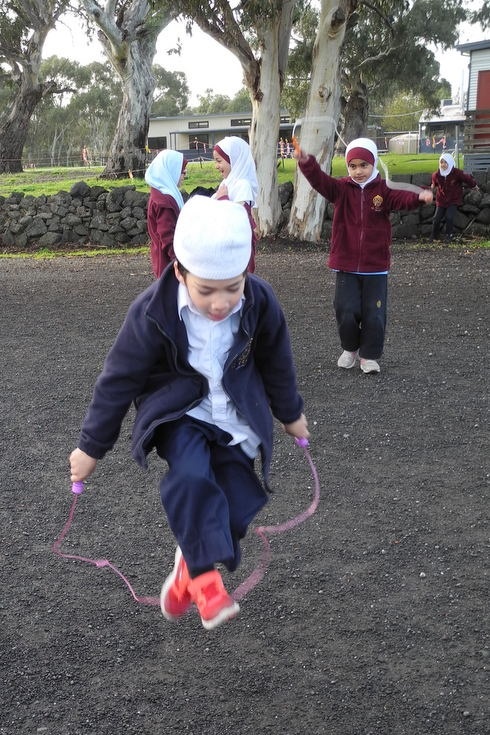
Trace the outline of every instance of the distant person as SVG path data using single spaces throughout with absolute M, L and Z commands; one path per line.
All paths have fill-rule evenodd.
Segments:
M 453 238 L 454 220 L 457 209 L 463 202 L 463 187 L 476 188 L 477 183 L 473 176 L 455 167 L 455 162 L 453 156 L 447 152 L 440 155 L 438 170 L 432 174 L 431 185 L 436 198 L 436 209 L 432 224 L 431 241 L 438 239 L 443 220 L 445 220 L 445 240 L 449 241 Z
M 89 155 L 88 150 L 86 146 L 83 146 L 82 149 L 81 154 L 82 162 L 83 166 L 90 166 Z
M 160 599 L 162 613 L 170 622 L 181 618 L 194 604 L 206 629 L 212 629 L 237 615 L 239 607 L 224 586 L 218 563 L 233 573 L 241 560 L 240 543 L 252 521 L 266 503 L 273 442 L 273 415 L 289 435 L 298 439 L 309 439 L 302 398 L 298 392 L 290 339 L 283 311 L 270 285 L 256 276 L 246 274 L 251 248 L 250 224 L 244 207 L 238 204 L 195 195 L 184 205 L 177 222 L 174 239 L 176 262 L 132 302 L 118 336 L 108 354 L 83 423 L 77 448 L 70 454 L 71 482 L 85 481 L 95 469 L 98 461 L 115 445 L 123 420 L 134 401 L 136 411 L 132 435 L 133 457 L 144 467 L 153 448 L 167 466 L 160 484 L 161 500 L 177 545 L 173 569 L 163 585 Z M 254 467 L 260 456 L 262 471 L 260 479 Z
M 150 194 L 147 207 L 147 227 L 150 238 L 150 254 L 152 269 L 155 276 L 158 279 L 164 270 L 174 258 L 173 239 L 177 219 L 184 202 L 182 194 L 179 188 L 182 184 L 184 178 L 187 163 L 182 153 L 172 150 L 162 150 L 150 164 L 145 174 L 145 180 L 150 187 Z
M 351 369 L 359 359 L 361 371 L 368 374 L 381 372 L 378 360 L 383 352 L 387 314 L 387 277 L 390 265 L 391 237 L 390 213 L 395 210 L 415 209 L 422 202 L 432 202 L 432 192 L 428 189 L 418 194 L 410 192 L 390 189 L 376 168 L 378 153 L 375 143 L 367 138 L 357 138 L 346 147 L 345 159 L 349 176 L 335 179 L 323 171 L 313 155 L 306 155 L 298 145 L 294 153 L 301 171 L 314 189 L 334 205 L 331 241 L 328 262 L 329 267 L 337 273 L 334 302 L 338 331 L 343 351 L 337 362 L 338 367 Z
M 228 199 L 232 201 L 241 203 L 245 208 L 249 216 L 252 230 L 252 248 L 251 257 L 248 269 L 252 274 L 255 270 L 255 263 L 256 245 L 258 238 L 258 232 L 253 212 L 259 188 L 258 184 L 255 164 L 248 143 L 240 137 L 230 136 L 222 139 L 213 147 L 213 157 L 217 169 L 224 178 L 213 197 L 217 199 Z

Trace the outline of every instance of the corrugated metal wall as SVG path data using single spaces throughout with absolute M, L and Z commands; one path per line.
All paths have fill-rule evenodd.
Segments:
M 479 71 L 490 69 L 490 49 L 475 50 L 471 54 L 471 61 L 469 73 L 469 86 L 467 110 L 476 110 L 478 75 Z

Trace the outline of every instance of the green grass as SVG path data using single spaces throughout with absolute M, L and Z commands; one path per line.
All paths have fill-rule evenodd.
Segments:
M 18 174 L 0 174 L 0 196 L 9 197 L 14 191 L 35 197 L 56 195 L 59 191 L 69 191 L 74 184 L 83 181 L 92 186 L 100 185 L 108 189 L 130 185 L 134 185 L 137 191 L 148 192 L 148 186 L 143 178 L 108 180 L 100 178 L 103 172 L 103 167 L 77 168 L 56 167 L 27 170 Z M 401 174 L 430 173 L 436 170 L 439 156 L 431 154 L 411 155 L 388 154 L 381 156 L 391 175 Z M 182 188 L 188 193 L 198 186 L 209 187 L 217 187 L 222 179 L 213 162 L 190 162 L 187 167 L 187 174 Z M 292 159 L 285 159 L 277 164 L 278 183 L 294 182 L 296 167 L 296 161 Z M 335 156 L 332 162 L 332 172 L 334 176 L 342 176 L 347 173 L 343 156 Z
M 43 248 L 39 250 L 30 252 L 0 253 L 0 260 L 5 259 L 13 259 L 50 260 L 62 257 L 81 257 L 92 258 L 102 255 L 106 256 L 111 255 L 139 255 L 148 253 L 148 245 L 142 246 L 110 248 L 96 248 L 89 246 L 83 249 L 51 250 L 47 248 Z
M 61 191 L 68 191 L 76 183 L 84 181 L 90 186 L 102 186 L 108 189 L 130 185 L 134 186 L 136 190 L 147 193 L 149 189 L 144 179 L 135 179 L 108 180 L 99 178 L 103 171 L 102 167 L 80 168 L 67 168 L 60 167 L 28 170 L 18 174 L 0 174 L 0 196 L 7 197 L 14 192 L 18 192 L 36 197 L 43 196 L 51 196 Z M 437 169 L 439 155 L 429 154 L 384 154 L 382 158 L 391 176 L 404 174 L 431 173 Z M 182 188 L 188 193 L 199 186 L 216 188 L 222 179 L 213 162 L 196 162 L 188 163 L 186 178 Z M 81 255 L 88 257 L 111 252 L 115 254 L 146 252 L 146 246 L 142 248 L 119 248 L 113 251 L 101 248 L 60 251 L 41 250 L 34 253 L 30 253 L 28 257 L 42 259 L 57 257 L 64 255 Z M 278 162 L 277 173 L 279 183 L 294 182 L 297 163 L 294 159 L 287 159 Z M 344 156 L 335 156 L 332 162 L 332 175 L 337 176 L 347 175 Z M 477 242 L 476 247 L 490 248 L 490 241 Z M 27 257 L 23 254 L 5 254 L 0 257 Z

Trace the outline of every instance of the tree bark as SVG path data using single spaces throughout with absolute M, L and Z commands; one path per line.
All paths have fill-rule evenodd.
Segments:
M 318 32 L 314 45 L 311 84 L 305 116 L 302 121 L 300 140 L 301 147 L 305 152 L 315 155 L 323 170 L 329 172 L 340 111 L 340 54 L 348 19 L 357 6 L 356 0 L 322 0 Z M 301 173 L 297 171 L 295 182 L 293 201 L 288 229 L 291 236 L 303 240 L 314 242 L 320 241 L 326 204 L 326 200 L 314 191 Z
M 258 73 L 258 80 L 254 81 L 254 86 L 258 91 L 252 98 L 252 107 L 253 113 L 250 134 L 250 144 L 256 165 L 259 188 L 257 207 L 257 216 L 259 229 L 262 234 L 267 235 L 276 232 L 282 212 L 277 187 L 277 145 L 280 127 L 280 98 L 283 81 L 286 71 L 288 47 L 281 50 L 281 44 L 285 37 L 289 40 L 291 25 L 293 3 L 283 3 L 292 7 L 282 8 L 281 15 L 261 32 L 262 55 L 260 64 L 256 66 Z M 267 90 L 266 95 L 261 90 Z
M 354 84 L 351 83 L 345 106 L 343 111 L 344 121 L 342 136 L 347 143 L 356 138 L 365 136 L 367 132 L 369 107 L 368 92 L 367 87 L 359 80 Z
M 129 0 L 125 3 L 117 6 L 108 4 L 104 11 L 95 0 L 81 0 L 89 17 L 99 28 L 99 39 L 106 55 L 120 79 L 123 95 L 118 120 L 110 148 L 106 165 L 100 178 L 124 178 L 134 176 L 143 177 L 146 167 L 146 143 L 155 82 L 152 72 L 152 65 L 156 50 L 156 41 L 159 34 L 175 17 L 175 11 L 164 8 L 153 9 L 147 0 Z
M 23 171 L 22 156 L 30 122 L 32 115 L 43 96 L 41 85 L 35 85 L 23 84 L 16 97 L 10 112 L 6 120 L 0 127 L 0 173 L 19 173 Z
M 11 77 L 17 88 L 9 113 L 0 126 L 0 173 L 19 173 L 23 171 L 22 156 L 32 115 L 43 96 L 60 91 L 54 82 L 48 81 L 43 83 L 40 79 L 40 72 L 43 46 L 48 32 L 54 28 L 58 19 L 66 7 L 68 0 L 32 0 L 32 2 L 13 2 L 9 9 L 10 14 L 1 16 L 0 57 L 5 65 L 11 69 L 5 73 Z M 16 29 L 19 22 L 23 23 L 22 34 L 17 34 Z

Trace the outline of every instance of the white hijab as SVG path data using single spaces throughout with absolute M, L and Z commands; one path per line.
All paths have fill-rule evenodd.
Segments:
M 447 153 L 442 153 L 439 160 L 445 160 L 448 165 L 446 170 L 442 169 L 439 165 L 439 173 L 444 177 L 448 176 L 454 168 L 455 164 L 454 158 L 451 154 Z
M 145 174 L 145 181 L 149 186 L 158 190 L 163 194 L 172 196 L 181 210 L 184 203 L 182 194 L 178 188 L 178 184 L 181 176 L 184 159 L 183 153 L 168 149 L 159 152 L 155 158 L 150 164 Z
M 350 142 L 346 148 L 345 157 L 347 161 L 347 155 L 352 148 L 363 148 L 369 151 L 374 156 L 374 161 L 373 170 L 369 178 L 363 183 L 358 185 L 363 188 L 378 176 L 379 172 L 377 168 L 378 154 L 377 146 L 371 139 L 365 138 L 357 138 Z
M 229 175 L 223 180 L 228 189 L 228 196 L 230 200 L 240 202 L 247 202 L 253 207 L 255 206 L 259 188 L 258 183 L 255 164 L 252 156 L 250 147 L 245 140 L 236 136 L 227 136 L 217 143 L 218 147 L 229 157 L 231 169 Z

